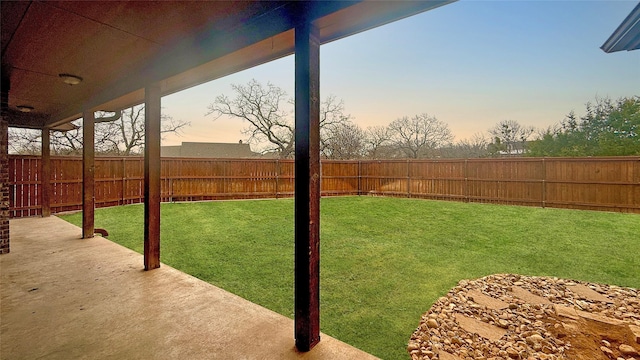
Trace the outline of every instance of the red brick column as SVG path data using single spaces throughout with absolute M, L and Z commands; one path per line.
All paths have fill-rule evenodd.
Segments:
M 0 254 L 9 253 L 10 249 L 9 236 L 9 182 L 8 159 L 8 125 L 6 120 L 0 115 Z

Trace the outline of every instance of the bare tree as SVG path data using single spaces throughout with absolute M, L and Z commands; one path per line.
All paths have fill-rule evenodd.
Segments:
M 337 151 L 347 151 L 346 148 L 351 148 L 355 145 L 354 140 L 357 140 L 356 143 L 362 140 L 362 130 L 356 125 L 351 122 L 351 115 L 344 113 L 344 104 L 343 100 L 338 100 L 334 95 L 330 95 L 321 103 L 320 112 L 320 119 L 319 123 L 320 129 L 320 148 L 321 154 L 326 154 Z M 357 137 L 357 139 L 349 139 L 346 134 L 349 134 Z M 344 144 L 338 144 L 339 140 L 345 142 Z
M 287 158 L 294 151 L 294 127 L 289 119 L 290 111 L 283 108 L 287 102 L 287 95 L 284 90 L 270 83 L 264 87 L 254 79 L 245 85 L 237 84 L 231 85 L 236 98 L 231 99 L 225 94 L 216 97 L 213 103 L 209 105 L 207 115 L 214 115 L 216 120 L 223 115 L 239 118 L 248 121 L 250 125 L 242 132 L 247 135 L 250 143 L 260 143 L 265 142 L 269 143 L 262 152 L 277 152 L 282 157 Z
M 96 153 L 114 155 L 131 155 L 141 153 L 144 145 L 144 105 L 140 105 L 123 110 L 121 117 L 113 121 L 105 122 L 100 122 L 100 118 L 109 115 L 103 112 L 98 112 L 96 118 L 94 142 Z M 76 128 L 65 132 L 55 131 L 51 132 L 50 141 L 53 154 L 62 155 L 81 155 L 83 146 L 82 129 L 82 120 L 77 120 L 73 122 Z M 11 128 L 10 133 L 10 145 L 13 152 L 39 154 L 41 150 L 41 131 Z M 180 133 L 183 128 L 190 125 L 190 122 L 179 121 L 162 114 L 161 133 Z
M 244 134 L 248 136 L 248 142 L 256 144 L 263 144 L 262 152 L 277 152 L 282 159 L 292 157 L 294 152 L 295 130 L 292 118 L 293 108 L 293 100 L 288 99 L 285 91 L 269 82 L 264 86 L 254 79 L 244 85 L 233 83 L 232 87 L 235 97 L 231 98 L 224 94 L 216 97 L 213 103 L 209 105 L 206 115 L 214 115 L 214 120 L 224 116 L 241 119 L 248 122 L 248 127 L 243 130 Z M 351 117 L 344 113 L 344 104 L 342 100 L 338 101 L 334 96 L 330 96 L 321 103 L 320 116 L 320 124 L 321 138 L 326 138 L 329 134 L 350 121 Z M 321 141 L 321 149 L 326 145 Z
M 325 158 L 329 159 L 344 160 L 357 159 L 363 157 L 365 136 L 364 133 L 360 127 L 350 122 L 346 123 L 343 122 L 331 127 L 331 131 L 327 131 L 323 140 L 324 147 L 323 145 L 321 153 Z
M 96 144 L 101 144 L 102 148 L 102 152 L 128 156 L 134 154 L 141 154 L 144 148 L 145 134 L 145 109 L 144 105 L 139 105 L 123 110 L 121 116 L 113 121 L 96 124 Z M 162 113 L 161 118 L 161 134 L 174 133 L 179 134 L 185 127 L 190 126 L 190 122 L 181 121 Z M 107 114 L 99 114 L 103 117 Z
M 41 150 L 40 131 L 31 129 L 15 128 L 9 128 L 8 133 L 8 144 L 10 153 L 25 155 L 34 155 L 39 154 Z
M 494 148 L 505 152 L 508 154 L 514 154 L 520 150 L 524 151 L 526 143 L 535 132 L 535 128 L 532 126 L 524 126 L 513 120 L 503 120 L 490 129 L 489 132 L 494 138 L 494 143 L 490 145 Z
M 9 128 L 9 143 L 10 151 L 19 154 L 40 155 L 41 151 L 41 140 L 42 131 L 33 129 Z M 50 144 L 53 154 L 58 155 L 80 155 L 82 152 L 82 131 L 77 123 L 82 121 L 73 121 L 76 128 L 65 132 L 57 131 L 52 131 L 50 137 Z M 97 132 L 96 141 L 97 145 L 101 144 L 102 135 Z M 97 146 L 99 152 L 101 152 L 101 148 Z
M 406 157 L 412 158 L 427 157 L 432 155 L 434 150 L 453 141 L 453 136 L 446 123 L 440 121 L 433 116 L 423 113 L 410 118 L 405 116 L 394 121 L 388 126 L 391 143 L 397 148 L 403 151 Z
M 488 149 L 489 141 L 486 136 L 480 133 L 477 133 L 469 138 L 461 140 L 450 146 L 442 149 L 441 153 L 443 157 L 452 158 L 479 158 L 489 156 Z
M 365 151 L 368 158 L 375 159 L 385 158 L 389 157 L 390 142 L 390 138 L 389 129 L 384 126 L 369 126 L 365 131 Z

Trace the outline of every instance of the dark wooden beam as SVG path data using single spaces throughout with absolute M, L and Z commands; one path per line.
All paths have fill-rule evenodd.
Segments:
M 95 159 L 94 138 L 95 116 L 93 111 L 84 110 L 83 115 L 83 194 L 82 198 L 83 204 L 83 226 L 82 237 L 86 239 L 94 237 L 94 217 L 95 199 L 94 195 L 95 187 L 94 188 L 95 180 L 94 176 L 95 170 L 94 157 Z
M 319 30 L 308 22 L 296 27 L 295 32 L 295 338 L 296 346 L 299 351 L 308 351 L 320 341 L 320 296 L 319 292 L 320 284 L 319 269 L 320 253 L 319 223 L 320 217 L 320 180 L 319 133 Z
M 158 83 L 145 88 L 145 123 L 144 178 L 144 260 L 145 270 L 151 270 L 160 267 L 160 175 L 161 167 L 160 154 L 161 132 L 161 89 Z
M 51 172 L 50 149 L 50 128 L 42 128 L 42 135 L 41 166 L 41 177 L 40 181 L 42 198 L 41 197 L 42 204 L 41 213 L 42 217 L 48 217 L 51 215 L 50 198 L 51 189 L 50 176 Z
M 50 116 L 45 114 L 33 113 L 26 113 L 22 112 L 12 109 L 7 109 L 6 117 L 11 127 L 25 128 L 34 129 L 41 129 L 50 121 Z

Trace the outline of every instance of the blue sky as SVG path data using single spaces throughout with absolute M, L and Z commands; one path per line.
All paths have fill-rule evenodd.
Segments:
M 321 97 L 331 94 L 344 100 L 346 110 L 362 128 L 374 125 L 386 125 L 399 117 L 427 113 L 447 123 L 458 141 L 486 131 L 501 120 L 516 120 L 522 124 L 545 128 L 559 121 L 573 109 L 579 115 L 583 113 L 585 103 L 596 98 L 640 95 L 640 50 L 607 54 L 599 48 L 635 6 L 637 1 L 482 1 L 462 0 L 427 12 L 321 46 Z M 238 119 L 204 117 L 208 105 L 220 94 L 232 95 L 230 84 L 244 84 L 254 78 L 263 83 L 270 82 L 285 89 L 292 98 L 294 93 L 294 57 L 285 58 L 162 98 L 163 113 L 193 123 L 181 136 L 167 136 L 162 145 L 178 144 L 182 141 L 236 142 L 245 138 L 239 131 L 247 125 Z

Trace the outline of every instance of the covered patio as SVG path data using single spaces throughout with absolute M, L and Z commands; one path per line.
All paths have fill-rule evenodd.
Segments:
M 2 257 L 2 355 L 31 358 L 45 355 L 53 357 L 157 357 L 174 358 L 174 348 L 187 358 L 294 358 L 292 334 L 298 351 L 309 351 L 320 342 L 320 285 L 319 268 L 320 172 L 319 153 L 320 45 L 447 4 L 456 0 L 431 0 L 427 1 L 158 1 L 150 2 L 104 1 L 4 1 L 2 7 L 2 60 L 0 136 L 0 246 Z M 161 97 L 295 53 L 295 173 L 295 271 L 294 323 L 160 264 L 160 171 Z M 94 124 L 117 118 L 123 109 L 145 103 L 144 222 L 144 256 L 140 257 L 94 236 L 95 181 Z M 50 131 L 68 131 L 80 117 L 83 125 L 83 225 L 81 231 L 50 218 Z M 8 126 L 42 130 L 41 219 L 18 220 L 8 224 Z M 330 356 L 335 341 L 326 336 L 325 344 L 308 356 Z M 98 111 L 114 112 L 113 118 L 95 118 Z
M 11 221 L 12 251 L 0 257 L 1 317 L 0 333 L 2 337 L 0 357 L 8 359 L 98 359 L 375 359 L 375 357 L 322 333 L 322 341 L 310 352 L 302 353 L 296 350 L 292 335 L 294 324 L 292 320 L 163 264 L 155 271 L 142 271 L 142 255 L 100 237 L 88 241 L 80 239 L 81 229 L 56 217 L 15 219 Z

